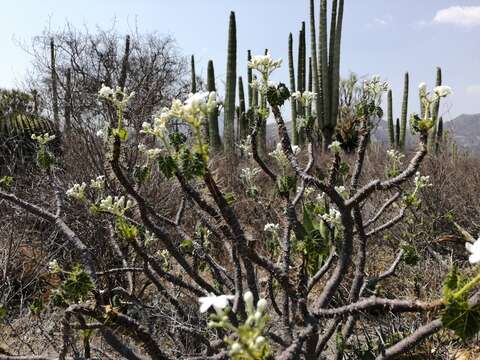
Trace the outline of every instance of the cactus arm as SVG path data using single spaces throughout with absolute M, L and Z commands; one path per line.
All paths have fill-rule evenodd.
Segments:
M 389 142 L 391 147 L 395 147 L 395 135 L 393 119 L 393 111 L 392 90 L 389 90 L 387 96 L 387 114 L 388 130 L 388 134 Z
M 288 40 L 288 62 L 289 70 L 290 88 L 290 92 L 293 93 L 296 91 L 295 76 L 294 62 L 293 55 L 293 36 L 290 32 Z M 296 101 L 293 99 L 290 100 L 291 106 L 292 136 L 292 140 L 294 145 L 298 145 L 297 117 Z
M 401 121 L 400 138 L 400 142 L 399 144 L 400 148 L 404 149 L 406 145 L 406 134 L 408 110 L 409 85 L 409 73 L 407 72 L 404 77 L 404 82 L 403 97 L 402 104 Z
M 234 156 L 235 152 L 235 131 L 234 124 L 235 120 L 236 80 L 236 67 L 237 49 L 236 26 L 235 13 L 232 11 L 230 15 L 228 39 L 227 73 L 226 76 L 226 88 L 224 109 L 225 113 L 224 136 L 224 150 L 228 156 Z

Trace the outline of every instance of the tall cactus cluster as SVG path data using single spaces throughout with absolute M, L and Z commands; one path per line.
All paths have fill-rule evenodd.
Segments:
M 237 59 L 237 43 L 236 24 L 235 13 L 231 11 L 229 24 L 228 43 L 227 68 L 226 81 L 226 87 L 224 109 L 224 150 L 227 156 L 232 157 L 235 153 L 235 115 L 236 85 L 237 75 L 236 71 Z
M 393 116 L 393 99 L 392 90 L 389 90 L 387 96 L 387 115 L 388 137 L 389 143 L 392 148 L 400 149 L 404 149 L 406 145 L 407 123 L 408 106 L 409 88 L 409 73 L 407 72 L 404 77 L 404 84 L 401 115 L 401 120 L 397 118 L 396 122 L 394 125 Z

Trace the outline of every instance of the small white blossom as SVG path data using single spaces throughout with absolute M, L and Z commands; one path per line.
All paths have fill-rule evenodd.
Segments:
M 267 223 L 264 227 L 264 231 L 269 232 L 275 233 L 279 231 L 280 227 L 279 224 L 269 223 Z
M 420 93 L 426 93 L 427 91 L 427 84 L 424 82 L 423 82 L 419 84 L 419 89 Z
M 259 55 L 253 56 L 251 60 L 248 63 L 248 67 L 252 69 L 256 70 L 262 74 L 262 75 L 268 79 L 269 75 L 275 70 L 281 67 L 282 59 L 273 60 L 269 52 L 265 55 Z
M 292 145 L 292 151 L 295 156 L 298 156 L 300 154 L 301 150 L 301 148 L 297 145 Z
M 308 91 L 304 91 L 302 94 L 300 91 L 297 91 L 293 93 L 292 92 L 291 97 L 301 102 L 303 106 L 309 106 L 313 101 L 316 97 L 316 93 Z
M 328 146 L 329 151 L 330 150 L 335 154 L 339 154 L 341 150 L 341 143 L 339 141 L 335 140 Z
M 85 195 L 86 183 L 82 181 L 82 184 L 74 184 L 71 188 L 66 191 L 67 196 L 76 200 L 81 201 L 85 199 Z
M 45 133 L 45 134 L 38 135 L 34 134 L 31 135 L 31 139 L 36 141 L 41 145 L 45 145 L 55 139 L 57 137 L 54 135 L 49 135 L 49 133 Z
M 364 92 L 370 96 L 375 99 L 379 97 L 382 93 L 388 91 L 389 87 L 389 86 L 388 82 L 384 81 L 382 81 L 378 75 L 374 75 L 371 79 L 367 80 L 365 80 L 363 85 L 364 91 Z
M 113 97 L 114 93 L 113 89 L 109 87 L 104 84 L 102 84 L 102 86 L 98 93 L 99 97 L 106 99 L 109 99 Z
M 111 195 L 100 201 L 99 208 L 102 211 L 110 213 L 117 216 L 123 216 L 125 212 L 129 209 L 134 205 L 132 201 L 127 199 L 123 196 L 119 197 L 117 196 L 113 198 Z
M 341 226 L 341 215 L 339 211 L 333 208 L 331 208 L 328 214 L 324 214 L 321 216 L 323 220 L 329 224 L 334 227 L 338 227 Z
M 465 245 L 466 249 L 470 254 L 469 258 L 469 262 L 472 264 L 476 264 L 480 262 L 480 237 L 472 244 L 467 242 Z
M 452 94 L 452 90 L 451 87 L 447 86 L 438 86 L 434 88 L 433 91 L 438 97 L 447 97 L 447 96 Z
M 103 190 L 105 185 L 105 178 L 102 174 L 102 176 L 98 176 L 96 179 L 92 179 L 90 183 L 90 187 L 93 189 L 98 190 Z
M 421 188 L 432 186 L 432 185 L 430 182 L 430 177 L 428 176 L 424 176 L 420 175 L 420 172 L 417 172 L 414 181 L 415 185 L 417 189 L 423 189 Z
M 347 198 L 348 196 L 348 191 L 345 186 L 335 186 L 335 190 L 344 198 Z
M 217 296 L 211 292 L 208 296 L 199 298 L 200 306 L 200 313 L 204 313 L 208 311 L 212 306 L 218 314 L 229 305 L 229 301 L 234 299 L 234 295 L 221 295 Z
M 48 263 L 48 268 L 51 273 L 57 273 L 61 271 L 61 267 L 59 265 L 57 260 L 55 259 Z

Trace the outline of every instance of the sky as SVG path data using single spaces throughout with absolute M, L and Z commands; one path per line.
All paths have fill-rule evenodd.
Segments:
M 302 21 L 308 20 L 308 0 L 80 0 L 17 0 L 3 2 L 0 14 L 0 87 L 19 87 L 30 66 L 31 57 L 18 43 L 27 43 L 46 28 L 55 30 L 64 28 L 67 21 L 79 28 L 86 26 L 92 30 L 97 27 L 110 28 L 114 22 L 120 33 L 132 32 L 136 28 L 141 32 L 156 32 L 174 37 L 183 55 L 196 55 L 197 73 L 206 76 L 207 61 L 211 58 L 215 62 L 217 81 L 221 86 L 225 73 L 228 20 L 230 11 L 236 11 L 238 38 L 238 74 L 246 77 L 246 53 L 249 48 L 256 55 L 269 48 L 273 58 L 284 58 L 284 67 L 275 74 L 274 80 L 288 83 L 287 62 L 288 34 L 293 32 L 295 48 Z M 341 71 L 343 77 L 352 71 L 362 76 L 379 75 L 390 83 L 394 94 L 394 116 L 399 117 L 404 72 L 409 71 L 411 80 L 410 111 L 418 111 L 417 85 L 424 81 L 432 88 L 435 80 L 435 67 L 440 66 L 443 71 L 444 84 L 452 87 L 455 94 L 443 102 L 441 112 L 445 119 L 451 119 L 463 113 L 480 113 L 480 0 L 345 0 L 345 9 Z

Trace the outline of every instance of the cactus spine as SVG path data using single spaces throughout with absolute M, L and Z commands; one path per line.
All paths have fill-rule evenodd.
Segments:
M 393 118 L 393 105 L 392 94 L 392 90 L 389 90 L 387 96 L 387 115 L 388 133 L 388 137 L 391 148 L 395 147 L 395 132 Z
M 192 55 L 191 58 L 191 91 L 192 93 L 196 93 L 197 92 L 196 81 L 195 61 L 194 55 Z
M 58 130 L 59 124 L 59 118 L 58 95 L 57 85 L 56 62 L 56 58 L 54 38 L 51 38 L 50 43 L 51 76 L 52 104 L 53 116 L 55 125 Z
M 213 151 L 217 152 L 221 150 L 221 138 L 219 133 L 218 118 L 218 110 L 210 113 L 209 116 L 209 143 L 210 147 Z M 207 89 L 209 92 L 216 91 L 215 81 L 214 66 L 213 62 L 211 59 L 208 63 L 207 72 Z
M 290 32 L 288 40 L 288 64 L 289 68 L 290 88 L 290 92 L 293 93 L 296 91 L 295 76 L 294 64 L 293 53 L 293 36 Z M 291 111 L 292 133 L 292 141 L 294 145 L 298 145 L 298 141 L 297 118 L 297 112 L 296 103 L 292 98 L 291 103 Z
M 406 142 L 406 136 L 408 108 L 409 86 L 409 74 L 410 73 L 406 72 L 404 78 L 404 82 L 403 99 L 402 104 L 401 121 L 400 138 L 399 147 L 403 149 L 405 148 Z
M 228 46 L 227 66 L 226 83 L 226 88 L 224 109 L 225 113 L 224 122 L 224 149 L 227 156 L 235 156 L 235 129 L 234 125 L 235 119 L 236 81 L 236 66 L 237 50 L 236 27 L 235 13 L 232 11 L 230 15 L 229 25 Z

